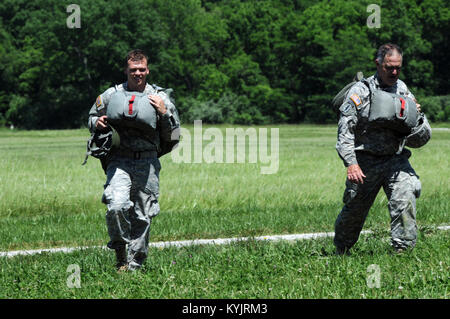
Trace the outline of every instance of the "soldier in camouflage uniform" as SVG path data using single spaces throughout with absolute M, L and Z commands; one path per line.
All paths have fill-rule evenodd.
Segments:
M 407 159 L 412 155 L 410 151 L 404 148 L 408 143 L 408 137 L 402 136 L 392 130 L 370 126 L 368 121 L 370 106 L 370 89 L 361 82 L 357 82 L 348 93 L 346 98 L 340 108 L 340 117 L 338 127 L 338 137 L 336 148 L 347 169 L 346 187 L 343 198 L 344 205 L 335 223 L 335 236 L 334 241 L 338 254 L 345 254 L 357 241 L 370 208 L 382 186 L 388 198 L 388 207 L 391 218 L 391 244 L 398 252 L 415 245 L 417 236 L 416 215 L 416 199 L 420 196 L 421 184 L 417 175 Z M 385 44 L 378 49 L 376 58 L 377 72 L 367 80 L 373 90 L 382 90 L 411 98 L 416 102 L 419 113 L 420 106 L 405 84 L 398 78 L 402 62 L 402 50 L 394 44 Z M 431 132 L 428 122 L 426 129 Z M 418 116 L 425 116 L 421 112 Z
M 122 90 L 147 93 L 150 104 L 154 107 L 157 112 L 158 133 L 150 138 L 138 130 L 115 127 L 120 137 L 120 146 L 108 158 L 104 166 L 107 177 L 102 200 L 107 205 L 106 222 L 110 240 L 107 245 L 111 249 L 115 250 L 117 262 L 117 269 L 122 270 L 135 270 L 140 268 L 147 257 L 151 221 L 160 211 L 158 202 L 159 192 L 159 174 L 161 167 L 158 157 L 161 151 L 162 142 L 171 141 L 173 132 L 179 127 L 179 119 L 175 106 L 165 92 L 160 92 L 160 88 L 146 83 L 146 77 L 149 73 L 147 62 L 148 58 L 142 50 L 133 50 L 127 55 L 125 65 L 125 72 L 127 76 L 127 82 L 108 89 L 97 98 L 89 113 L 88 126 L 91 132 L 107 129 L 108 121 L 105 111 L 113 93 Z

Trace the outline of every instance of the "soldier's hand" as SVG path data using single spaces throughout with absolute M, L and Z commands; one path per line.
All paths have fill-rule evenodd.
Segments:
M 96 129 L 101 131 L 106 129 L 107 127 L 107 116 L 105 115 L 100 117 L 99 117 L 96 123 Z
M 414 99 L 415 104 L 416 102 L 417 111 L 420 112 L 421 112 L 421 105 L 417 103 L 417 101 L 415 97 Z
M 163 100 L 160 96 L 156 95 L 149 95 L 148 97 L 150 102 L 157 112 L 162 115 L 166 113 L 167 111 Z
M 354 164 L 347 167 L 347 176 L 348 180 L 354 183 L 359 184 L 363 184 L 364 182 L 364 178 L 366 177 L 358 164 Z

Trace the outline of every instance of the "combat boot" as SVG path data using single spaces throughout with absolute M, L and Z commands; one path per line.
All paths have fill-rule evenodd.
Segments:
M 336 250 L 335 255 L 340 256 L 350 256 L 349 248 L 343 247 L 336 247 Z
M 144 254 L 130 250 L 129 253 L 128 260 L 129 258 L 128 270 L 133 271 L 135 271 L 141 269 L 146 259 L 146 258 L 145 254 Z
M 116 263 L 116 268 L 119 270 L 125 270 L 125 268 L 128 268 L 127 253 L 126 246 L 124 245 L 115 249 L 116 259 L 117 265 Z
M 124 266 L 120 266 L 117 270 L 118 273 L 128 272 L 129 271 L 128 266 L 129 265 L 122 265 Z

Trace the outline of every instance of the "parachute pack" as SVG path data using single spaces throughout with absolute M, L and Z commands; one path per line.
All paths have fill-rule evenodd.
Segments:
M 87 148 L 86 157 L 82 165 L 86 164 L 88 157 L 91 156 L 101 160 L 103 168 L 110 153 L 120 145 L 120 136 L 116 130 L 118 130 L 130 128 L 140 132 L 148 138 L 153 138 L 157 132 L 158 128 L 157 122 L 158 118 L 156 110 L 150 103 L 148 97 L 148 93 L 142 92 L 133 92 L 119 89 L 116 85 L 116 91 L 110 97 L 107 107 L 101 109 L 100 115 L 106 115 L 108 119 L 108 129 L 105 131 L 97 131 L 92 133 L 87 143 Z M 179 141 L 179 135 L 177 140 L 169 141 L 160 140 L 160 148 L 158 152 L 158 158 L 170 152 Z M 166 89 L 153 85 L 157 93 L 164 92 L 169 100 L 172 89 Z M 102 103 L 100 97 L 97 100 L 97 106 Z M 175 138 L 178 134 L 174 134 Z
M 119 128 L 130 128 L 137 129 L 151 136 L 154 135 L 157 127 L 157 115 L 156 111 L 149 101 L 147 93 L 141 92 L 133 92 L 121 90 L 118 90 L 111 95 L 106 113 L 109 123 L 113 126 Z
M 396 94 L 385 92 L 381 90 L 375 90 L 371 95 L 371 102 L 369 114 L 369 122 L 378 127 L 390 129 L 395 131 L 405 136 L 411 133 L 413 128 L 417 125 L 418 116 L 419 116 L 415 102 L 411 98 Z
M 333 98 L 331 103 L 334 111 L 335 111 L 338 115 L 340 106 L 342 105 L 348 93 L 353 86 L 358 82 L 364 79 L 363 72 L 359 71 L 355 76 L 353 79 L 353 81 L 349 83 L 337 93 L 335 97 Z
M 354 78 L 353 81 L 346 85 L 332 100 L 332 108 L 338 113 L 340 107 L 344 102 L 350 90 L 356 83 L 361 82 L 367 86 L 370 92 L 370 105 L 368 121 L 374 127 L 378 127 L 393 130 L 405 136 L 411 133 L 414 127 L 416 127 L 419 116 L 415 102 L 411 98 L 377 89 L 372 88 L 369 82 L 364 77 L 362 72 L 358 72 Z

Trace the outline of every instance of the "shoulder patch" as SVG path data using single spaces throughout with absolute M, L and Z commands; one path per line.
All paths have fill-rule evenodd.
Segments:
M 350 97 L 351 101 L 352 100 L 356 107 L 360 105 L 362 103 L 361 100 L 357 94 L 352 94 Z
M 354 111 L 355 109 L 351 103 L 347 102 L 348 103 L 344 103 L 339 109 L 339 110 L 342 114 L 346 116 L 350 115 L 355 112 Z
M 96 100 L 96 105 L 98 109 L 102 107 L 102 100 L 101 95 L 99 95 Z

